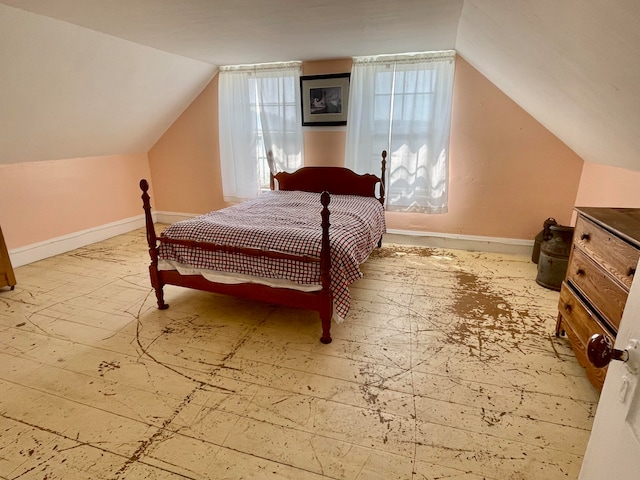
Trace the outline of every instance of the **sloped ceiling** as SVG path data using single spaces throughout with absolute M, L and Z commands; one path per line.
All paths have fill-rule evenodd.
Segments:
M 640 170 L 640 0 L 465 0 L 458 30 L 456 50 L 503 91 L 571 148 L 586 161 Z
M 448 49 L 454 49 L 587 161 L 640 170 L 640 65 L 637 61 L 640 44 L 640 2 L 629 0 L 389 0 L 237 0 L 226 2 L 203 0 L 0 0 L 0 162 L 11 162 L 146 151 L 211 78 L 217 65 L 292 60 L 329 59 L 371 54 Z
M 146 152 L 211 79 L 216 69 L 210 64 L 168 53 L 56 20 L 0 5 L 0 163 L 9 163 L 130 153 Z

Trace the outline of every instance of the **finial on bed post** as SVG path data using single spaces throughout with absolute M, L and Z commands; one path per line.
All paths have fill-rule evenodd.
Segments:
M 267 153 L 267 161 L 270 173 L 270 189 L 273 190 L 275 189 L 274 173 L 275 169 L 275 165 L 273 155 L 273 153 L 270 149 Z
M 382 154 L 381 169 L 381 182 L 380 197 L 380 201 L 383 206 L 385 205 L 385 185 L 386 167 L 386 163 L 387 151 L 383 150 L 381 156 Z
M 325 190 L 321 195 L 321 203 L 323 207 L 321 215 L 322 221 L 322 238 L 320 259 L 320 263 L 322 294 L 327 297 L 320 312 L 322 327 L 322 333 L 321 342 L 325 344 L 331 343 L 332 340 L 330 334 L 331 322 L 333 311 L 333 299 L 331 289 L 331 258 L 329 232 L 330 222 L 329 223 L 330 212 L 328 208 L 330 201 L 330 194 Z
M 321 278 L 322 288 L 329 290 L 331 278 L 330 271 L 331 266 L 330 251 L 329 229 L 330 225 L 329 219 L 330 213 L 328 206 L 330 202 L 330 194 L 325 190 L 321 195 L 321 203 L 323 207 L 321 215 L 322 221 L 321 264 Z
M 146 179 L 140 179 L 140 188 L 143 193 L 141 197 L 143 201 L 143 208 L 145 212 L 145 221 L 147 242 L 151 253 L 151 250 L 155 250 L 156 246 L 156 235 L 153 220 L 151 213 L 150 197 L 148 193 L 149 185 Z M 152 255 L 152 259 L 157 265 L 157 256 Z

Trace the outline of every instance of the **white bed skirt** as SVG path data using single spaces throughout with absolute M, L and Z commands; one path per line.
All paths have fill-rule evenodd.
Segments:
M 209 281 L 217 283 L 230 284 L 252 283 L 264 285 L 275 288 L 283 288 L 306 292 L 321 291 L 321 285 L 309 284 L 300 284 L 284 279 L 275 279 L 238 274 L 205 269 L 200 269 L 173 261 L 162 259 L 158 259 L 158 269 L 166 271 L 171 270 L 176 270 L 182 275 L 200 275 Z M 338 315 L 334 304 L 333 320 L 339 325 L 344 319 Z

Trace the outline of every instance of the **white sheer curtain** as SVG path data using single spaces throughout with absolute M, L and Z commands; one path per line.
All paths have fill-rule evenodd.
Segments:
M 387 150 L 387 209 L 391 211 L 409 211 L 429 213 L 446 213 L 448 200 L 448 157 L 455 55 L 454 51 L 399 55 L 386 55 L 354 58 L 351 77 L 346 146 L 346 165 L 359 173 L 379 172 L 381 150 Z
M 221 169 L 224 201 L 236 202 L 257 196 L 269 183 L 269 170 L 267 164 L 267 152 L 272 151 L 276 170 L 292 171 L 303 166 L 303 148 L 299 84 L 301 62 L 283 63 L 221 67 L 219 77 L 219 124 Z

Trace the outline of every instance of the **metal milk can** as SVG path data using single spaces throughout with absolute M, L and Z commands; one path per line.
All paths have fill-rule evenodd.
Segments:
M 541 244 L 536 282 L 544 287 L 559 291 L 566 274 L 571 247 L 574 227 L 558 225 L 549 225 L 547 234 L 545 229 L 544 239 Z

